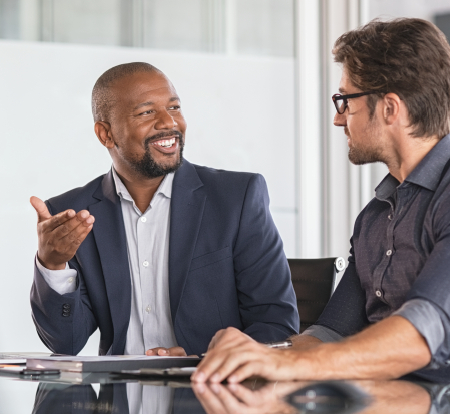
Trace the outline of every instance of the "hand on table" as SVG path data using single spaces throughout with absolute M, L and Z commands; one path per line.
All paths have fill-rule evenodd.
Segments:
M 162 347 L 158 347 L 151 349 L 147 350 L 146 353 L 147 356 L 187 356 L 186 352 L 185 351 L 182 347 L 177 346 L 177 347 L 166 348 Z
M 224 331 L 219 333 L 219 338 L 215 341 L 213 349 L 208 349 L 208 352 L 198 366 L 196 372 L 192 375 L 191 380 L 195 382 L 204 382 L 208 381 L 218 383 L 226 379 L 231 383 L 236 383 L 252 376 L 260 376 L 270 380 L 291 380 L 296 379 L 297 375 L 296 368 L 297 351 L 272 349 L 255 341 L 235 328 L 228 328 Z
M 65 264 L 74 256 L 78 248 L 91 230 L 95 219 L 87 210 L 83 210 L 77 213 L 70 209 L 52 216 L 44 202 L 38 198 L 34 196 L 30 198 L 30 203 L 36 211 L 38 216 L 37 233 L 38 231 L 38 258 L 42 265 L 50 270 L 60 270 L 65 268 Z

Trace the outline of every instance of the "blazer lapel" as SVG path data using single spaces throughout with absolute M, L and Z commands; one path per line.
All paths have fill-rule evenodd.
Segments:
M 171 202 L 170 225 L 169 258 L 169 290 L 171 313 L 173 323 L 175 326 L 175 320 L 185 283 L 197 238 L 203 214 L 206 199 L 206 195 L 202 188 L 203 184 L 198 175 L 193 165 L 184 160 L 182 165 L 175 175 L 173 183 Z
M 99 254 L 104 277 L 109 304 L 114 330 L 113 354 L 121 354 L 124 350 L 131 306 L 131 287 L 125 228 L 124 227 L 120 199 L 116 192 L 111 170 L 104 178 L 101 184 L 93 196 L 100 201 L 90 206 L 89 210 L 95 217 L 93 232 Z

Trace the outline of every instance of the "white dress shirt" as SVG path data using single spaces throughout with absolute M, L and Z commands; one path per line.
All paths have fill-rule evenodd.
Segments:
M 170 308 L 168 277 L 170 213 L 170 203 L 174 173 L 168 175 L 164 178 L 152 199 L 150 205 L 144 213 L 140 211 L 113 167 L 112 171 L 117 194 L 120 198 L 126 236 L 132 290 L 130 319 L 124 353 L 134 355 L 143 354 L 147 350 L 158 346 L 167 347 L 177 346 L 172 323 Z M 77 271 L 69 268 L 67 263 L 65 270 L 49 270 L 45 268 L 36 259 L 36 265 L 45 280 L 51 288 L 61 295 L 75 291 L 76 285 Z

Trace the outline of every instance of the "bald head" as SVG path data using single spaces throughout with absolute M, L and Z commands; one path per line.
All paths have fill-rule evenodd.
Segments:
M 102 74 L 96 82 L 92 92 L 92 111 L 95 122 L 100 121 L 109 121 L 110 114 L 116 100 L 112 88 L 113 84 L 119 80 L 137 73 L 146 72 L 158 73 L 163 74 L 160 70 L 150 64 L 143 62 L 131 62 L 133 63 L 122 64 L 111 68 Z

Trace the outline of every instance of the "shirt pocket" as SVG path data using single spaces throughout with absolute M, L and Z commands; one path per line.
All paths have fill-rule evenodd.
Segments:
M 232 256 L 231 249 L 228 245 L 227 247 L 221 249 L 213 252 L 202 255 L 192 259 L 190 268 L 190 272 L 197 269 L 211 265 L 220 261 L 228 258 Z

